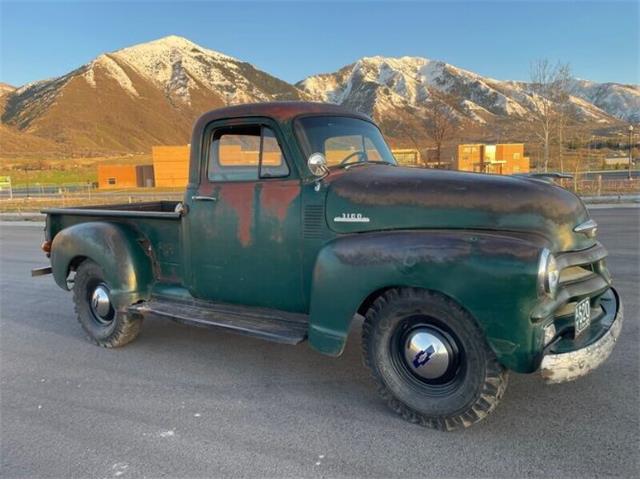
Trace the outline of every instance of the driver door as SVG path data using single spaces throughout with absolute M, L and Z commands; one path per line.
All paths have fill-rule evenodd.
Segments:
M 192 197 L 190 206 L 191 292 L 194 297 L 218 302 L 257 306 L 297 312 L 304 309 L 302 292 L 300 224 L 301 214 L 301 183 L 290 166 L 281 147 L 277 125 L 267 120 L 214 125 L 207 135 L 204 164 L 197 193 Z

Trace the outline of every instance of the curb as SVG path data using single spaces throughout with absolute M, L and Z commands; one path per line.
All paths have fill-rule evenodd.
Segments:
M 607 204 L 640 204 L 640 195 L 605 195 L 601 196 L 587 196 L 581 197 L 584 203 L 588 205 Z
M 46 215 L 38 212 L 10 212 L 8 213 L 0 213 L 0 222 L 42 222 L 46 219 Z

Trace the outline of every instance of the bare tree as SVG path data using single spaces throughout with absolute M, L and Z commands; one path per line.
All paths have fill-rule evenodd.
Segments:
M 416 122 L 411 122 L 406 119 L 403 120 L 388 122 L 381 121 L 379 124 L 384 133 L 390 136 L 401 138 L 404 142 L 409 141 L 414 149 L 420 153 L 421 159 L 421 166 L 426 168 L 427 155 L 424 155 L 424 148 L 420 147 L 424 143 L 424 139 L 420 134 L 420 128 L 416 128 Z
M 559 66 L 557 74 L 557 87 L 555 92 L 556 114 L 556 123 L 558 146 L 558 156 L 560 171 L 564 172 L 564 146 L 567 130 L 571 124 L 572 119 L 575 118 L 575 112 L 571 101 L 571 97 L 573 90 L 573 84 L 570 66 L 567 63 Z
M 437 163 L 440 167 L 442 148 L 444 143 L 454 137 L 459 127 L 459 122 L 455 110 L 450 104 L 454 100 L 442 93 L 431 92 L 431 98 L 428 106 L 423 124 L 426 133 L 435 145 Z
M 530 88 L 537 106 L 533 110 L 532 119 L 535 133 L 542 145 L 544 172 L 548 171 L 550 156 L 550 148 L 552 137 L 557 132 L 558 119 L 563 105 L 568 107 L 569 103 L 568 87 L 571 77 L 569 65 L 560 63 L 554 65 L 547 59 L 541 59 L 532 63 L 530 77 Z
M 415 129 L 413 128 L 405 122 L 396 122 L 394 130 L 400 131 L 398 132 L 410 141 L 414 149 L 420 151 L 420 144 L 418 136 Z

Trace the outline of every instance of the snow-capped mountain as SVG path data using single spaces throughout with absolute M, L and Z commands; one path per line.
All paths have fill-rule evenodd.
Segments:
M 311 95 L 322 100 L 347 105 L 378 117 L 396 113 L 400 110 L 413 109 L 417 115 L 428 107 L 431 96 L 444 94 L 459 115 L 477 123 L 488 123 L 499 118 L 524 119 L 537 109 L 540 100 L 526 82 L 501 81 L 479 75 L 443 62 L 419 57 L 388 58 L 384 57 L 366 57 L 333 73 L 316 75 L 299 82 L 297 86 Z M 640 117 L 640 87 L 610 83 L 600 84 L 576 80 L 572 86 L 571 103 L 577 117 L 583 120 L 600 124 L 606 124 L 621 120 L 633 120 Z
M 35 82 L 9 92 L 2 117 L 3 124 L 20 131 L 54 140 L 78 150 L 97 151 L 149 151 L 151 145 L 163 143 L 187 143 L 192 123 L 204 111 L 229 104 L 261 101 L 309 99 L 306 95 L 293 86 L 254 67 L 250 64 L 200 46 L 182 37 L 170 36 L 161 39 L 101 55 L 91 62 L 61 77 Z
M 120 64 L 131 66 L 137 73 L 150 80 L 165 92 L 166 96 L 178 102 L 190 103 L 193 90 L 206 89 L 216 93 L 224 98 L 225 103 L 244 103 L 254 101 L 263 101 L 300 98 L 299 92 L 289 84 L 259 70 L 250 64 L 215 51 L 204 48 L 184 38 L 176 36 L 169 36 L 159 40 L 123 49 L 112 54 L 99 56 L 90 66 L 101 65 L 132 95 L 138 95 Z M 89 68 L 84 76 L 91 85 L 97 87 L 93 75 L 94 68 Z
M 431 97 L 438 92 L 454 95 L 460 99 L 460 110 L 476 115 L 478 121 L 483 121 L 485 116 L 517 114 L 524 115 L 527 111 L 507 96 L 493 87 L 491 81 L 473 73 L 442 62 L 416 57 L 388 58 L 381 57 L 366 57 L 333 73 L 310 77 L 298 83 L 298 87 L 326 101 L 348 105 L 355 108 L 360 107 L 372 114 L 382 114 L 393 108 L 419 108 L 426 107 Z M 365 98 L 375 102 L 371 103 L 362 102 Z
M 312 100 L 339 103 L 374 116 L 389 137 L 406 139 L 425 129 L 421 124 L 434 95 L 447 100 L 458 117 L 479 126 L 500 122 L 512 125 L 515 120 L 528 118 L 541 102 L 527 83 L 491 79 L 440 61 L 417 57 L 388 58 L 382 57 L 363 58 L 332 73 L 311 76 L 295 85 L 283 81 L 245 62 L 198 45 L 182 37 L 169 36 L 161 39 L 100 55 L 92 61 L 60 77 L 35 82 L 16 88 L 0 83 L 0 106 L 1 122 L 0 149 L 4 153 L 36 151 L 70 151 L 76 153 L 149 152 L 152 145 L 188 143 L 193 121 L 204 111 L 230 104 L 260 101 L 291 100 Z M 600 84 L 583 80 L 574 80 L 571 100 L 576 116 L 590 125 L 601 126 L 613 125 L 620 120 L 640 122 L 640 86 L 611 83 Z
M 571 87 L 574 95 L 588 102 L 605 111 L 613 117 L 635 123 L 640 122 L 640 85 L 628 85 L 616 83 L 597 83 L 585 80 L 576 79 Z

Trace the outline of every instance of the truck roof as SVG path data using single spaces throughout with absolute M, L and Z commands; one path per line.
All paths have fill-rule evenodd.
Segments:
M 368 116 L 335 104 L 315 102 L 291 102 L 273 102 L 253 103 L 237 105 L 212 110 L 203 114 L 197 121 L 195 125 L 194 131 L 200 130 L 207 124 L 213 121 L 230 118 L 247 117 L 265 117 L 272 118 L 279 122 L 289 120 L 301 115 L 311 114 L 318 115 L 325 114 L 332 115 L 341 114 L 358 117 L 370 121 L 372 120 Z

